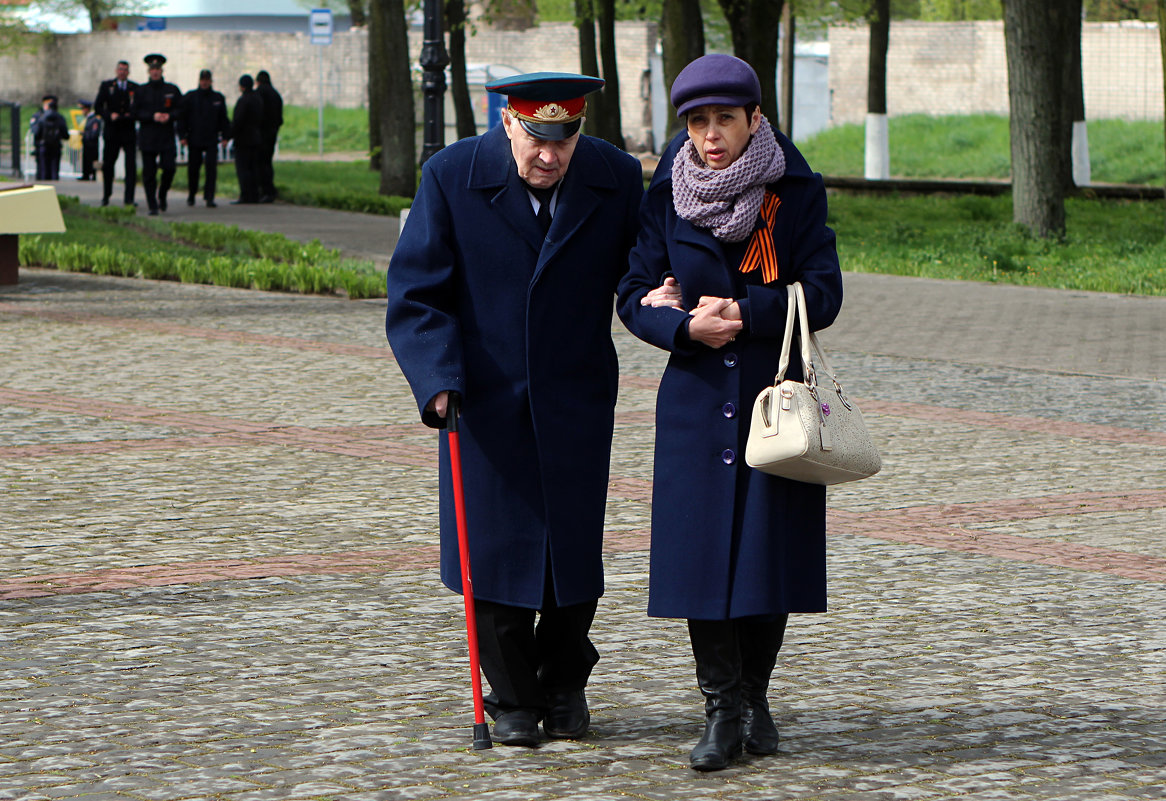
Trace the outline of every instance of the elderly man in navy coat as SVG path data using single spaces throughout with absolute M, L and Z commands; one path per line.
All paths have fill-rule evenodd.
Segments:
M 504 744 L 532 746 L 539 742 L 538 720 L 549 738 L 579 738 L 590 723 L 584 689 L 599 655 L 587 636 L 603 587 L 601 549 L 618 368 L 611 336 L 613 298 L 637 232 L 637 209 L 642 193 L 642 170 L 637 160 L 603 141 L 579 134 L 588 94 L 603 86 L 600 78 L 560 73 L 537 73 L 493 81 L 485 88 L 509 96 L 501 127 L 442 149 L 425 163 L 420 187 L 388 269 L 387 335 L 427 425 L 442 428 L 450 394 L 461 398 L 460 442 L 482 668 L 492 689 L 485 706 L 495 720 L 494 739 Z M 455 592 L 462 591 L 446 438 L 440 438 L 441 578 Z

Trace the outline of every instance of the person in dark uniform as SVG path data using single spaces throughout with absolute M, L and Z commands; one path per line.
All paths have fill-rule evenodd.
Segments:
M 92 104 L 86 100 L 80 100 L 78 104 L 85 113 L 82 123 L 81 139 L 82 143 L 82 173 L 79 180 L 86 181 L 96 180 L 96 163 L 98 159 L 102 125 L 101 118 L 94 112 Z
M 463 398 L 460 437 L 481 664 L 491 688 L 485 707 L 495 721 L 494 738 L 505 745 L 534 746 L 540 742 L 539 720 L 549 738 L 582 738 L 591 723 L 584 689 L 599 657 L 588 634 L 603 589 L 602 540 L 618 369 L 610 325 L 614 293 L 636 234 L 643 170 L 636 159 L 601 140 L 579 134 L 588 94 L 603 86 L 601 78 L 559 73 L 537 73 L 492 81 L 485 88 L 509 96 L 500 126 L 442 149 L 424 163 L 420 187 L 388 267 L 386 333 L 398 363 L 409 382 L 425 425 L 443 428 L 451 395 Z M 452 591 L 462 592 L 447 438 L 439 434 L 441 579 Z
M 137 179 L 136 154 L 136 121 L 130 112 L 139 85 L 128 79 L 131 65 L 126 61 L 118 61 L 116 68 L 116 78 L 101 82 L 95 101 L 95 112 L 102 119 L 104 136 L 103 171 L 104 187 L 102 205 L 107 206 L 112 193 L 116 164 L 119 153 L 124 153 L 124 201 L 127 206 L 133 206 Z
M 256 203 L 260 201 L 259 178 L 259 166 L 262 143 L 263 101 L 255 90 L 252 76 L 244 73 L 239 80 L 240 95 L 234 107 L 231 137 L 234 141 L 236 173 L 240 189 L 239 198 L 232 204 L 247 204 Z
M 204 198 L 207 207 L 215 207 L 218 154 L 220 143 L 230 139 L 231 133 L 225 96 L 212 88 L 212 72 L 204 68 L 200 73 L 198 88 L 187 93 L 183 98 L 182 113 L 178 123 L 179 139 L 187 149 L 188 167 L 188 206 L 194 205 L 199 186 L 200 169 L 205 162 L 206 180 L 204 188 Z
M 643 202 L 640 234 L 619 290 L 618 309 L 621 319 L 636 336 L 671 353 L 657 395 L 648 615 L 687 619 L 698 687 L 705 698 L 706 730 L 690 754 L 690 767 L 703 771 L 722 770 L 744 750 L 760 755 L 777 753 L 779 737 L 766 694 L 790 613 L 826 611 L 826 487 L 766 475 L 744 461 L 752 401 L 773 379 L 781 355 L 789 283 L 800 282 L 805 290 L 811 331 L 829 327 L 839 312 L 844 291 L 834 233 L 827 225 L 827 198 L 823 183 L 789 139 L 773 128 L 760 111 L 761 89 L 756 73 L 744 60 L 712 53 L 685 66 L 672 85 L 671 99 L 686 126 L 665 149 Z M 672 300 L 651 297 L 663 285 L 675 288 Z M 787 377 L 801 380 L 800 363 L 790 365 Z
M 45 95 L 42 99 L 42 108 L 30 119 L 30 126 L 33 136 L 36 158 L 36 180 L 59 180 L 59 168 L 62 150 L 62 142 L 68 138 L 68 127 L 64 118 L 57 110 L 57 97 L 53 95 Z
M 273 161 L 279 130 L 283 123 L 283 100 L 279 92 L 272 86 L 269 74 L 265 69 L 256 74 L 256 91 L 262 99 L 264 105 L 262 131 L 262 143 L 259 158 L 259 182 L 260 202 L 268 203 L 274 201 L 276 194 Z
M 167 197 L 176 169 L 177 148 L 176 141 L 176 124 L 181 115 L 182 94 L 176 85 L 163 81 L 163 67 L 166 57 L 156 53 L 145 56 L 149 78 L 148 82 L 140 86 L 135 96 L 132 112 L 139 123 L 139 146 L 142 156 L 142 182 L 151 216 L 167 210 Z

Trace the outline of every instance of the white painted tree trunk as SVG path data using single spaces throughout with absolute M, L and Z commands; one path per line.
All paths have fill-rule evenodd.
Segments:
M 888 119 L 886 114 L 867 113 L 865 124 L 865 178 L 869 180 L 885 180 L 890 178 L 889 157 Z
M 1091 169 L 1086 120 L 1081 120 L 1073 122 L 1072 135 L 1072 172 L 1074 184 L 1080 187 L 1091 186 Z

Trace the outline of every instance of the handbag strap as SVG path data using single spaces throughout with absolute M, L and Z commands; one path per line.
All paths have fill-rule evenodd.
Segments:
M 778 371 L 774 383 L 775 387 L 783 380 L 789 364 L 795 320 L 798 328 L 800 356 L 802 361 L 804 381 L 812 388 L 816 388 L 818 373 L 811 352 L 817 355 L 817 363 L 841 395 L 842 391 L 816 334 L 809 330 L 808 317 L 804 288 L 799 281 L 787 286 L 787 316 Z
M 813 362 L 811 356 L 811 346 L 820 353 L 821 349 L 814 336 L 809 330 L 804 291 L 800 281 L 787 285 L 787 315 L 778 372 L 775 378 L 775 386 L 784 379 L 789 363 L 795 321 L 798 327 L 800 354 L 805 380 L 812 385 L 815 384 Z

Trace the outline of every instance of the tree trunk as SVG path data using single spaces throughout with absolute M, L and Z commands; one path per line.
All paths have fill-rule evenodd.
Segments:
M 379 35 L 374 43 L 370 24 L 370 70 L 373 62 L 372 53 L 375 46 L 384 55 L 379 61 L 384 64 L 383 91 L 379 103 L 379 115 L 382 149 L 380 195 L 413 196 L 416 188 L 416 129 L 413 88 L 409 65 L 409 56 L 406 30 L 404 0 L 370 0 L 370 13 L 373 23 L 379 26 Z
M 459 139 L 475 136 L 477 133 L 472 102 L 470 96 L 466 74 L 466 63 L 465 50 L 467 25 L 464 0 L 446 0 L 446 18 L 449 35 L 449 47 L 451 82 L 451 94 L 455 115 L 457 135 Z
M 784 0 L 718 0 L 730 27 L 735 56 L 751 64 L 759 77 L 761 88 L 761 110 L 772 124 L 780 126 L 776 81 L 779 30 Z
M 91 31 L 96 32 L 100 31 L 104 20 L 108 11 L 107 4 L 101 0 L 83 0 L 82 4 L 88 14 L 91 24 Z
M 661 32 L 662 46 L 662 59 L 665 90 L 668 94 L 676 77 L 687 64 L 705 54 L 705 42 L 700 0 L 663 0 Z M 682 127 L 682 123 L 674 114 L 668 113 L 669 123 L 666 136 L 669 140 Z M 663 149 L 665 143 L 656 143 L 657 149 Z
M 1065 136 L 1068 142 L 1066 149 L 1069 155 L 1064 164 L 1066 193 L 1076 186 L 1088 186 L 1091 182 L 1091 172 L 1084 102 L 1081 49 L 1082 43 L 1082 0 L 1066 0 L 1068 18 L 1066 22 L 1067 45 L 1064 62 L 1065 74 Z
M 615 15 L 614 0 L 595 0 L 599 33 L 599 45 L 602 73 L 605 83 L 599 94 L 603 95 L 603 113 L 598 130 L 598 136 L 621 149 L 625 149 L 625 142 L 622 133 L 622 121 L 620 104 L 615 32 Z
M 867 113 L 887 114 L 886 85 L 887 57 L 889 46 L 890 16 L 890 0 L 872 0 L 871 14 L 869 22 L 870 36 L 869 43 L 867 109 Z
M 1010 113 L 1010 130 L 1014 221 L 1027 227 L 1039 238 L 1062 238 L 1065 232 L 1065 177 L 1064 160 L 1068 155 L 1066 146 L 1065 59 L 1069 14 L 1062 3 L 1047 3 L 1042 0 L 1004 0 L 1004 18 Z
M 1158 18 L 1158 26 L 1160 37 L 1161 52 L 1162 56 L 1164 93 L 1166 93 L 1166 0 L 1158 0 L 1157 14 Z M 1166 118 L 1164 118 L 1164 131 L 1166 131 Z
M 387 55 L 385 47 L 386 12 L 385 8 L 387 0 L 369 0 L 369 14 L 366 21 L 368 28 L 367 42 L 369 156 L 369 170 L 380 173 L 382 162 L 381 113 L 382 98 L 387 94 Z
M 869 40 L 867 114 L 865 124 L 865 177 L 870 180 L 885 180 L 890 178 L 889 161 L 889 139 L 886 93 L 887 56 L 889 48 L 890 16 L 890 0 L 872 0 L 869 24 Z
M 578 32 L 580 63 L 580 73 L 591 76 L 600 77 L 595 19 L 595 10 L 593 0 L 575 0 L 576 24 Z M 600 135 L 603 128 L 603 121 L 606 115 L 606 97 L 601 91 L 590 95 L 587 102 L 586 123 L 587 132 L 592 135 Z
M 781 79 L 779 115 L 782 123 L 781 129 L 792 141 L 793 135 L 795 93 L 796 29 L 795 10 L 793 0 L 789 0 L 784 6 L 782 16 Z
M 361 27 L 367 24 L 366 4 L 365 0 L 347 0 L 347 3 L 350 15 L 351 23 L 353 27 Z

